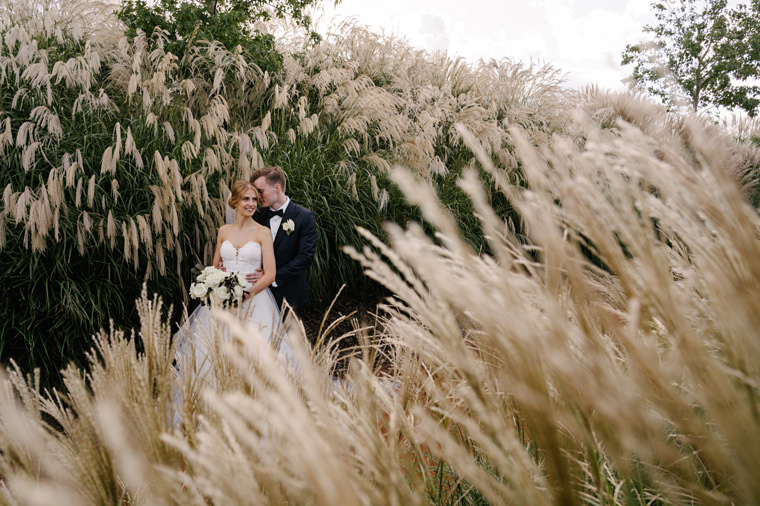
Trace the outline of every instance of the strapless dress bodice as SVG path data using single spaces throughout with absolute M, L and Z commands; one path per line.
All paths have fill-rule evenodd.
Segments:
M 227 272 L 232 272 L 240 274 L 245 274 L 252 272 L 261 267 L 261 246 L 258 242 L 250 241 L 246 243 L 237 249 L 230 241 L 225 240 L 220 247 L 220 253 L 223 265 Z

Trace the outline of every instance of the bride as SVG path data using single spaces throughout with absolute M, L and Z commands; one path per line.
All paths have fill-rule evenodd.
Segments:
M 256 189 L 249 181 L 241 180 L 233 183 L 228 204 L 236 212 L 234 221 L 219 228 L 213 260 L 213 265 L 244 276 L 261 268 L 263 275 L 254 283 L 248 283 L 245 288 L 240 313 L 247 323 L 256 327 L 262 335 L 278 350 L 280 358 L 284 365 L 296 366 L 293 353 L 280 327 L 280 311 L 268 286 L 274 281 L 276 272 L 272 235 L 268 228 L 255 222 L 252 218 L 258 204 L 258 194 Z M 177 352 L 177 368 L 181 381 L 185 375 L 192 375 L 205 384 L 219 384 L 219 379 L 214 377 L 212 365 L 214 354 L 209 351 L 218 348 L 217 336 L 224 335 L 223 329 L 217 329 L 207 306 L 201 305 L 191 314 L 174 337 L 181 340 Z M 181 401 L 175 394 L 175 407 L 181 408 Z

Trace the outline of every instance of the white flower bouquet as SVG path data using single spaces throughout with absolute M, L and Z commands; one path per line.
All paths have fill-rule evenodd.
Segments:
M 240 275 L 226 272 L 212 266 L 207 266 L 196 277 L 195 281 L 191 284 L 189 292 L 191 297 L 213 306 L 229 307 L 237 304 L 243 296 L 243 292 L 246 282 L 244 277 Z

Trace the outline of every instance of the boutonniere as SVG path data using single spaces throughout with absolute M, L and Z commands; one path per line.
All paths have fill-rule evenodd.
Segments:
M 292 219 L 289 219 L 283 223 L 282 226 L 283 230 L 285 231 L 287 235 L 289 235 L 294 231 L 295 227 L 295 225 Z

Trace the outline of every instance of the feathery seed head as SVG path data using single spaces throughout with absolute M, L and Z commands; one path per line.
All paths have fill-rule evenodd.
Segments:
M 160 205 L 158 200 L 155 200 L 152 209 L 152 219 L 153 227 L 154 231 L 157 236 L 163 233 L 163 216 L 161 210 Z
M 115 219 L 111 210 L 109 210 L 107 216 L 106 234 L 109 244 L 110 249 L 114 249 L 115 247 L 117 236 L 117 224 Z
M 108 146 L 103 153 L 101 160 L 101 169 L 100 174 L 104 174 L 110 172 L 112 173 L 115 172 L 115 164 L 113 161 L 114 156 L 113 153 L 113 146 Z
M 5 151 L 6 147 L 13 147 L 13 135 L 11 127 L 10 117 L 6 117 L 4 121 L 4 130 L 2 134 L 0 134 L 0 157 L 5 156 Z
M 16 147 L 24 147 L 36 141 L 35 135 L 36 127 L 35 123 L 29 121 L 25 121 L 19 128 L 16 138 Z
M 14 196 L 13 189 L 11 183 L 8 183 L 5 188 L 3 192 L 3 198 L 4 212 L 8 212 L 15 204 L 13 200 Z
M 212 174 L 216 172 L 221 172 L 222 169 L 220 161 L 216 154 L 215 150 L 207 146 L 204 153 L 204 161 L 203 165 L 207 170 L 207 174 Z
M 87 207 L 92 208 L 94 207 L 95 188 L 96 184 L 95 175 L 90 177 L 88 182 L 87 197 Z
M 185 79 L 180 82 L 180 89 L 184 92 L 187 99 L 191 98 L 193 94 L 197 89 L 195 84 L 192 79 Z
M 121 233 L 123 240 L 123 250 L 122 252 L 126 261 L 129 262 L 132 257 L 132 253 L 131 236 L 127 222 L 121 222 Z
M 140 74 L 134 73 L 130 76 L 127 88 L 127 95 L 131 97 L 133 95 L 139 90 L 140 82 Z
M 196 145 L 192 142 L 188 140 L 183 143 L 181 149 L 182 156 L 184 160 L 188 160 L 188 161 L 192 160 L 197 156 L 197 152 Z
M 145 122 L 146 126 L 154 128 L 154 132 L 157 127 L 158 123 L 158 121 L 157 117 L 153 112 L 149 112 L 146 116 Z M 173 144 L 173 133 L 171 137 Z
M 24 147 L 22 155 L 22 166 L 27 173 L 35 163 L 36 155 L 37 150 L 41 147 L 41 142 L 35 141 Z
M 375 201 L 378 201 L 379 195 L 379 189 L 378 189 L 376 176 L 373 173 L 370 178 L 372 196 Z
M 23 87 L 19 87 L 15 93 L 11 103 L 11 110 L 14 110 L 21 105 L 26 97 L 30 94 L 28 89 Z

